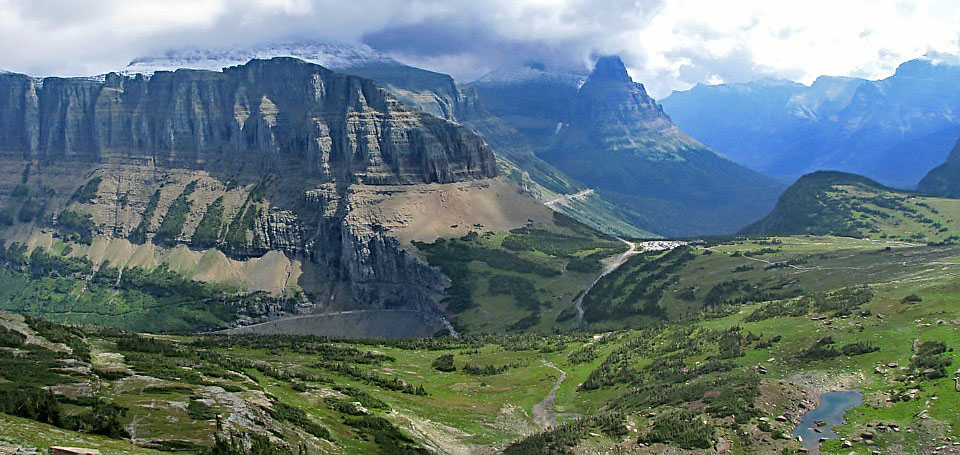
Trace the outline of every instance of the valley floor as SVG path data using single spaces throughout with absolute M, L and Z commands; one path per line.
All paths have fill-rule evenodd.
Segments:
M 834 429 L 839 437 L 822 442 L 821 453 L 954 453 L 960 438 L 960 344 L 960 248 L 862 239 L 796 236 L 792 237 L 723 239 L 673 250 L 633 255 L 601 279 L 583 302 L 587 316 L 598 301 L 619 308 L 622 299 L 600 300 L 595 291 L 629 295 L 650 273 L 666 284 L 662 301 L 671 311 L 656 324 L 646 315 L 589 321 L 584 330 L 548 335 L 526 333 L 390 340 L 355 340 L 273 335 L 160 336 L 93 327 L 73 328 L 8 314 L 0 320 L 0 393 L 11 399 L 20 390 L 51 389 L 61 417 L 33 414 L 31 420 L 0 414 L 0 441 L 38 447 L 64 442 L 100 447 L 102 453 L 155 453 L 135 446 L 200 453 L 229 435 L 272 446 L 281 453 L 552 453 L 798 453 L 802 446 L 790 434 L 825 391 L 857 390 L 865 402 L 846 413 L 846 423 Z M 8 415 L 20 412 L 0 404 Z M 91 435 L 98 431 L 115 439 Z

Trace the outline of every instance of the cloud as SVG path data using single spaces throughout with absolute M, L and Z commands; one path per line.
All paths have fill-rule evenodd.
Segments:
M 955 24 L 960 23 L 960 6 L 953 0 L 878 2 L 871 0 L 811 0 L 803 4 L 752 0 L 721 2 L 709 0 L 407 0 L 137 0 L 46 0 L 0 0 L 0 68 L 40 75 L 90 75 L 123 68 L 131 59 L 184 47 L 212 47 L 304 39 L 368 44 L 407 63 L 449 73 L 466 82 L 500 66 L 536 61 L 549 66 L 584 66 L 600 54 L 621 54 L 631 74 L 657 98 L 697 83 L 746 81 L 763 77 L 778 77 L 809 83 L 821 74 L 850 75 L 877 78 L 891 74 L 901 61 L 930 53 L 960 55 Z

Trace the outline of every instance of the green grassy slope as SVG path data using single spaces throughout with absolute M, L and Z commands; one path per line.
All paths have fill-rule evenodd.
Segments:
M 890 239 L 918 243 L 933 243 L 952 242 L 960 239 L 960 201 L 931 197 L 890 189 L 864 177 L 846 173 L 821 171 L 802 177 L 782 194 L 777 205 L 769 215 L 744 229 L 742 234 L 762 234 L 785 235 L 797 234 L 832 235 L 878 239 Z
M 625 244 L 611 237 L 601 234 L 559 213 L 555 213 L 554 220 L 561 227 L 557 233 L 529 227 L 521 228 L 505 233 L 474 234 L 454 239 L 441 239 L 431 244 L 414 243 L 430 264 L 439 267 L 453 282 L 448 290 L 447 311 L 455 316 L 454 323 L 462 332 L 487 333 L 529 331 L 548 332 L 558 328 L 570 328 L 574 322 L 569 309 L 574 298 L 600 274 L 603 268 L 601 261 L 626 249 Z
M 788 436 L 805 409 L 815 407 L 818 392 L 857 389 L 865 393 L 865 403 L 847 413 L 847 424 L 836 430 L 854 446 L 841 449 L 839 440 L 825 443 L 823 453 L 926 453 L 960 434 L 960 400 L 952 378 L 960 363 L 957 340 L 960 335 L 960 250 L 952 246 L 929 246 L 846 238 L 797 236 L 716 241 L 689 249 L 634 257 L 611 285 L 614 306 L 620 306 L 642 281 L 646 290 L 660 287 L 644 277 L 664 271 L 668 283 L 658 303 L 666 314 L 652 324 L 649 316 L 603 319 L 588 325 L 599 332 L 550 335 L 520 334 L 384 341 L 344 340 L 275 336 L 143 337 L 129 333 L 87 327 L 79 331 L 4 317 L 0 325 L 71 346 L 74 354 L 58 353 L 50 343 L 17 344 L 17 336 L 0 336 L 0 342 L 27 354 L 11 355 L 8 348 L 0 349 L 0 390 L 53 385 L 66 414 L 81 416 L 92 412 L 90 394 L 125 410 L 118 418 L 124 429 L 133 424 L 143 440 L 189 448 L 212 445 L 218 413 L 229 432 L 243 421 L 247 438 L 270 434 L 270 444 L 295 454 L 305 444 L 308 453 L 395 453 L 398 445 L 454 452 L 490 448 L 507 453 L 578 453 L 609 450 L 662 452 L 680 447 L 697 454 L 728 446 L 732 453 L 796 453 L 800 445 Z M 553 409 L 562 426 L 543 433 L 535 422 L 534 406 L 546 397 L 562 373 Z M 433 367 L 443 355 L 452 355 L 453 371 L 440 371 Z M 457 240 L 477 249 L 492 239 Z M 57 369 L 56 365 L 78 362 L 91 368 Z M 853 440 L 864 432 L 872 433 L 872 444 Z M 727 285 L 735 277 L 746 284 Z

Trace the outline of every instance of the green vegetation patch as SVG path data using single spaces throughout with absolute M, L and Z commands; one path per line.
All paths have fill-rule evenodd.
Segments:
M 218 244 L 223 223 L 223 216 L 224 208 L 222 195 L 208 206 L 200 222 L 194 232 L 191 241 L 191 245 L 196 248 L 210 248 Z
M 152 195 L 142 213 L 142 218 L 136 227 L 129 233 L 128 238 L 132 243 L 137 243 L 141 244 L 146 242 L 146 235 L 160 200 L 162 190 L 158 189 Z
M 69 242 L 71 241 L 89 245 L 96 230 L 96 225 L 91 215 L 87 213 L 83 213 L 72 210 L 63 210 L 57 217 L 55 226 L 64 241 Z
M 88 203 L 93 201 L 99 191 L 99 187 L 102 182 L 102 177 L 98 176 L 93 178 L 80 187 L 75 190 L 70 199 L 70 202 Z
M 172 203 L 162 221 L 153 239 L 153 243 L 163 246 L 170 247 L 176 245 L 179 237 L 182 232 L 187 216 L 191 209 L 192 203 L 189 198 L 195 190 L 198 181 L 192 181 L 185 187 L 181 193 Z

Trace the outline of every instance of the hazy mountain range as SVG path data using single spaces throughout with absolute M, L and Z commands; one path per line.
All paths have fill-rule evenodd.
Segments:
M 664 109 L 679 126 L 699 140 L 751 168 L 780 179 L 791 180 L 803 174 L 823 169 L 860 173 L 885 184 L 905 188 L 913 188 L 926 173 L 945 159 L 960 133 L 960 67 L 923 58 L 905 62 L 888 78 L 874 81 L 845 77 L 820 77 L 810 86 L 782 80 L 763 80 L 740 84 L 698 85 L 687 91 L 674 93 L 663 100 Z

